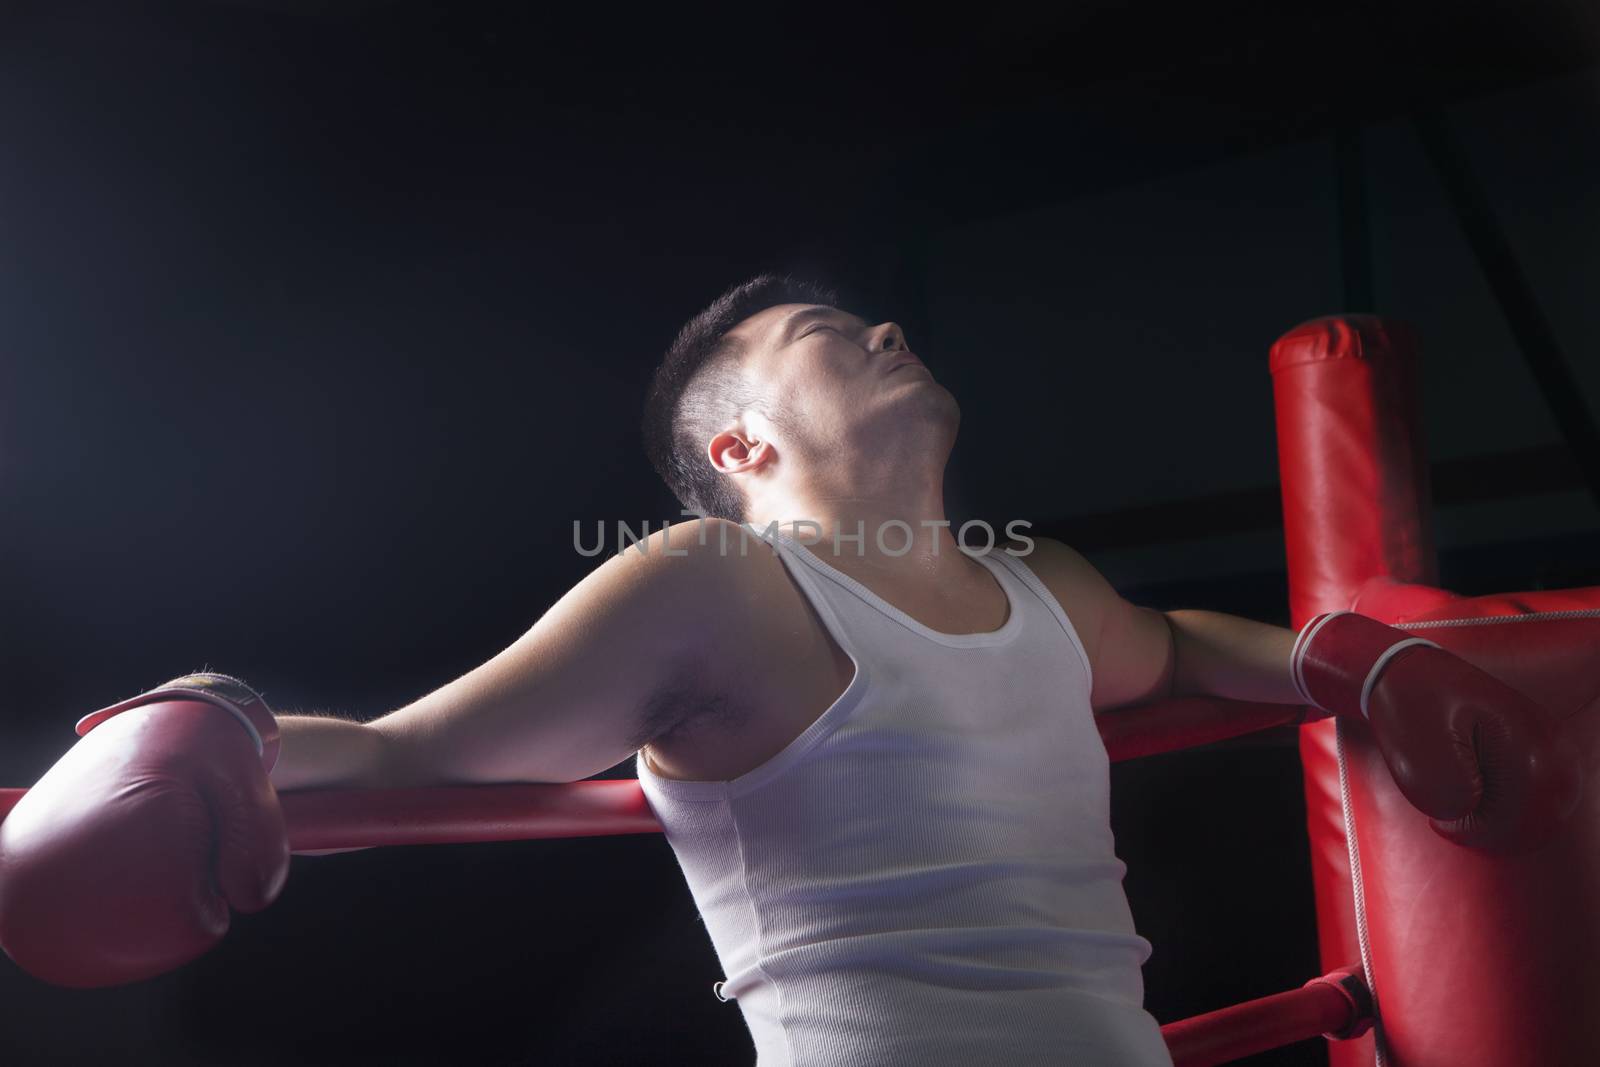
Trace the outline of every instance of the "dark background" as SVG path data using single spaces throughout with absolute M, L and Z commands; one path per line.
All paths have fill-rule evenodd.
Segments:
M 953 516 L 1027 520 L 1083 550 L 1132 601 L 1288 621 L 1267 346 L 1297 321 L 1339 311 L 1378 310 L 1417 327 L 1444 585 L 1466 594 L 1600 582 L 1593 416 L 1600 399 L 1599 13 L 1584 0 L 1470 4 L 1160 2 L 1023 8 L 622 7 L 384 3 L 11 4 L 0 13 L 0 716 L 0 783 L 29 784 L 68 746 L 75 716 L 204 664 L 249 678 L 278 707 L 373 717 L 415 699 L 502 649 L 593 565 L 572 550 L 572 523 L 677 517 L 639 450 L 637 414 L 649 371 L 681 322 L 727 286 L 765 268 L 807 273 L 840 287 L 851 311 L 898 323 L 965 412 L 948 489 Z M 748 1064 L 754 1058 L 737 1008 L 711 996 L 719 969 L 669 848 L 658 836 L 393 850 L 297 860 L 284 896 L 202 960 L 158 981 L 91 993 L 54 990 L 0 964 L 0 1060 L 11 1063 Z M 1297 757 L 1285 732 L 1116 767 L 1113 816 L 1135 919 L 1156 950 L 1145 971 L 1150 1010 L 1163 1022 L 1298 985 L 1318 971 Z M 1323 1063 L 1315 1041 L 1252 1062 Z

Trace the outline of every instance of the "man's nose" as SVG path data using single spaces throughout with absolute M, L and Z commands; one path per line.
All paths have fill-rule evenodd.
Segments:
M 883 351 L 903 349 L 907 347 L 903 333 L 896 323 L 886 323 L 875 329 L 874 343 L 870 347 L 870 351 Z

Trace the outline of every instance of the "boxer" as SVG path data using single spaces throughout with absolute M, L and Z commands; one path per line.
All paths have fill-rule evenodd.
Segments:
M 1216 612 L 1151 610 L 1124 600 L 1082 555 L 1054 539 L 1014 537 L 976 551 L 946 519 L 941 487 L 960 408 L 893 322 L 870 322 L 841 308 L 834 293 L 768 274 L 727 290 L 681 329 L 653 379 L 643 423 L 650 460 L 685 507 L 698 514 L 608 558 L 497 656 L 433 693 L 371 722 L 275 714 L 243 682 L 209 675 L 185 678 L 84 720 L 84 736 L 0 825 L 0 944 L 34 974 L 70 986 L 136 980 L 190 960 L 223 936 L 229 910 L 265 907 L 282 885 L 288 855 L 275 791 L 315 787 L 578 781 L 629 758 L 678 858 L 726 974 L 713 993 L 740 1006 L 761 1067 L 1090 1063 L 1103 1066 L 1170 1064 L 1156 1021 L 1143 1009 L 1141 967 L 1151 949 L 1132 924 L 1109 824 L 1109 768 L 1093 714 L 1173 695 L 1199 694 L 1306 706 L 1371 728 L 1403 791 L 1450 838 L 1474 847 L 1530 842 L 1572 808 L 1578 775 L 1554 723 L 1522 695 L 1438 647 L 1349 612 L 1318 617 L 1300 633 Z

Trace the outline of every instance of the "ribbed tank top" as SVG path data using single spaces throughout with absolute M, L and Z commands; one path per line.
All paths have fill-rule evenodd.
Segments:
M 935 632 L 781 532 L 768 541 L 856 670 L 847 690 L 789 745 L 759 767 L 731 781 L 680 781 L 656 775 L 644 750 L 637 757 L 638 780 L 681 866 L 724 971 L 715 995 L 738 1003 L 755 1045 L 757 1067 L 1171 1066 L 1157 1023 L 1143 1008 L 1142 966 L 1152 946 L 1135 932 L 1109 823 L 1109 761 L 1091 714 L 1091 665 L 1068 616 L 1022 559 L 999 550 L 980 557 L 1010 601 L 1006 621 L 994 632 L 957 635 Z

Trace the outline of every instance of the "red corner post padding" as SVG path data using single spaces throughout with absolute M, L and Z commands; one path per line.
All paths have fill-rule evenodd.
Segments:
M 1162 1026 L 1162 1033 L 1177 1067 L 1211 1067 L 1320 1036 L 1345 1039 L 1363 1033 L 1372 1025 L 1372 1003 L 1358 968 L 1342 968 L 1309 982 L 1300 989 L 1281 993 Z
M 1437 583 L 1426 463 L 1420 451 L 1415 336 L 1401 324 L 1371 316 L 1336 316 L 1309 321 L 1281 336 L 1270 351 L 1288 570 L 1291 626 L 1298 630 L 1320 613 L 1349 608 L 1357 590 L 1369 580 L 1384 579 L 1432 587 Z M 1323 966 L 1330 969 L 1360 958 L 1349 856 L 1344 826 L 1334 718 L 1301 728 L 1300 741 L 1320 953 Z M 1376 1058 L 1372 1037 L 1330 1047 L 1330 1067 L 1370 1067 Z
M 1467 598 L 1438 589 L 1414 338 L 1399 325 L 1367 315 L 1309 321 L 1282 337 L 1271 351 L 1293 626 L 1299 628 L 1320 612 L 1351 609 L 1424 637 L 1483 669 L 1558 715 L 1590 779 L 1579 808 L 1557 836 L 1526 855 L 1497 856 L 1458 847 L 1438 837 L 1398 792 L 1367 731 L 1330 720 L 1302 728 L 1301 743 L 1321 950 L 1325 967 L 1361 958 L 1356 903 L 1362 904 L 1369 949 L 1368 974 L 1380 1021 L 1372 1036 L 1329 1046 L 1331 1067 L 1371 1067 L 1375 1036 L 1384 1042 L 1388 1067 L 1500 1067 L 1600 1062 L 1600 809 L 1600 589 L 1545 591 Z M 1352 876 L 1351 852 L 1359 857 L 1359 878 Z
M 1514 855 L 1493 855 L 1458 847 L 1440 838 L 1400 794 L 1368 733 L 1348 730 L 1344 745 L 1351 818 L 1359 851 L 1373 986 L 1390 1067 L 1499 1067 L 1506 1064 L 1575 1064 L 1600 1062 L 1600 837 L 1600 588 L 1539 591 L 1461 599 L 1419 614 L 1409 613 L 1391 585 L 1385 587 L 1397 628 L 1426 637 L 1520 691 L 1562 719 L 1567 741 L 1577 752 L 1589 778 L 1575 814 L 1539 847 Z

